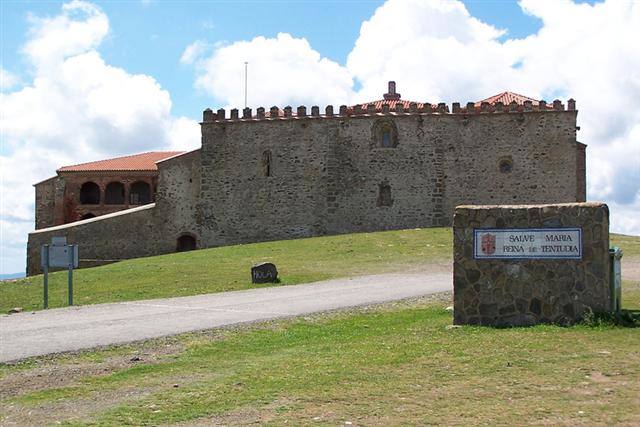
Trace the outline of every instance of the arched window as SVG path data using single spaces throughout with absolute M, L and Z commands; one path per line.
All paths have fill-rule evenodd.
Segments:
M 382 148 L 395 148 L 398 144 L 398 132 L 395 123 L 389 119 L 380 119 L 374 123 L 372 132 L 373 134 L 373 140 L 374 146 Z
M 261 163 L 263 176 L 267 177 L 271 176 L 272 168 L 272 158 L 271 151 L 267 150 L 263 152 L 262 157 L 262 161 Z
M 393 200 L 391 196 L 391 187 L 387 182 L 379 184 L 379 192 L 377 202 L 377 206 L 390 206 L 393 204 Z
M 124 204 L 125 200 L 125 188 L 123 183 L 117 182 L 112 182 L 107 185 L 105 192 L 105 204 Z
M 85 182 L 80 189 L 80 204 L 100 204 L 100 188 L 96 183 L 92 182 Z
M 130 204 L 136 205 L 140 205 L 147 204 L 151 202 L 151 195 L 150 186 L 147 182 L 139 181 L 132 184 L 130 188 Z
M 189 234 L 185 234 L 180 236 L 177 240 L 177 250 L 178 252 L 194 250 L 196 249 L 196 241 L 195 237 Z
M 80 219 L 83 220 L 93 218 L 97 217 L 96 216 L 95 214 L 89 212 L 83 215 L 82 215 Z

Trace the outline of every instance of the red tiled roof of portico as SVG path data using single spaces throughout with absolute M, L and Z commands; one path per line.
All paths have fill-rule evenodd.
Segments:
M 97 161 L 62 167 L 57 170 L 57 172 L 75 172 L 98 171 L 157 171 L 157 167 L 156 162 L 184 153 L 181 151 L 155 151 Z

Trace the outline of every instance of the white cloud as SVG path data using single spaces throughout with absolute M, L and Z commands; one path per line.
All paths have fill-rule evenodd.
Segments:
M 0 66 L 0 91 L 4 91 L 10 89 L 19 84 L 20 80 L 18 76 L 5 69 Z
M 241 41 L 218 47 L 208 59 L 197 62 L 198 76 L 196 80 L 196 87 L 226 103 L 228 107 L 242 108 L 244 104 L 244 63 L 248 61 L 248 104 L 254 108 L 262 106 L 268 108 L 273 105 L 305 105 L 312 102 L 323 104 L 346 102 L 351 96 L 352 79 L 349 72 L 337 63 L 321 56 L 318 52 L 312 49 L 307 40 L 293 37 L 285 33 L 279 33 L 276 38 L 257 37 L 250 41 Z
M 208 45 L 204 42 L 200 40 L 197 40 L 186 47 L 179 61 L 184 64 L 192 64 L 202 57 L 202 56 L 208 48 Z
M 392 0 L 379 7 L 370 19 L 362 24 L 359 37 L 347 59 L 347 67 L 363 85 L 357 96 L 362 100 L 378 99 L 388 80 L 397 80 L 399 92 L 411 99 L 430 102 L 475 100 L 502 88 L 502 83 L 512 72 L 510 58 L 504 56 L 502 46 L 496 39 L 505 32 L 480 21 L 470 15 L 462 3 L 452 1 Z
M 30 17 L 31 24 L 30 37 L 24 48 L 24 53 L 41 68 L 48 66 L 54 66 L 68 57 L 86 52 L 97 47 L 108 32 L 109 28 L 108 18 L 96 5 L 82 1 L 74 0 L 62 6 L 62 13 L 54 17 L 46 18 Z
M 182 150 L 186 151 L 195 149 L 200 147 L 201 133 L 200 127 L 191 119 L 184 117 L 180 117 L 166 123 L 164 129 L 170 144 L 168 148 L 172 150 L 178 151 Z
M 3 261 L 2 272 L 15 270 L 17 265 L 24 265 L 26 233 L 33 228 L 34 183 L 53 175 L 56 168 L 63 165 L 149 150 L 181 148 L 190 149 L 199 146 L 199 127 L 195 121 L 182 117 L 176 118 L 171 115 L 171 97 L 152 76 L 131 73 L 107 64 L 96 49 L 109 32 L 108 18 L 98 7 L 88 3 L 75 1 L 63 5 L 60 15 L 48 18 L 30 18 L 31 28 L 23 53 L 33 69 L 34 77 L 31 83 L 18 90 L 0 95 L 0 112 L 2 116 L 3 153 L 0 157 L 2 180 L 0 187 L 2 202 L 0 206 Z

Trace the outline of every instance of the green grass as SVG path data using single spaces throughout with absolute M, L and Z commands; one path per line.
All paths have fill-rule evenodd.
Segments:
M 400 271 L 438 262 L 447 265 L 452 256 L 452 236 L 450 228 L 427 228 L 385 232 L 353 234 L 232 246 L 130 260 L 95 268 L 77 270 L 74 274 L 74 304 L 79 305 L 192 295 L 255 288 L 250 279 L 250 268 L 255 262 L 272 261 L 278 266 L 282 286 L 348 276 Z M 38 275 L 22 280 L 0 283 L 0 313 L 5 313 L 12 308 L 20 307 L 27 311 L 42 309 L 42 276 Z M 67 272 L 57 272 L 50 275 L 50 308 L 61 307 L 67 304 Z M 626 259 L 640 255 L 640 238 L 613 234 L 610 244 L 622 247 Z
M 251 283 L 250 268 L 255 263 L 263 261 L 274 262 L 278 268 L 281 284 L 289 285 L 347 276 L 397 271 L 436 261 L 451 260 L 451 228 L 429 228 L 375 233 L 365 233 L 230 246 L 130 260 L 94 268 L 77 270 L 74 274 L 74 303 L 78 305 L 192 295 L 255 288 Z M 0 283 L 0 312 L 6 312 L 14 307 L 21 307 L 25 310 L 38 310 L 42 308 L 43 281 L 41 274 L 22 280 Z M 50 308 L 65 306 L 67 299 L 67 272 L 50 273 Z
M 623 260 L 625 257 L 630 258 L 635 258 L 640 257 L 640 237 L 636 236 L 621 235 L 617 234 L 612 234 L 610 239 L 612 247 L 617 246 L 621 248 L 623 252 Z
M 78 375 L 62 387 L 50 386 L 9 396 L 0 401 L 4 414 L 0 424 L 20 418 L 25 423 L 37 424 L 42 419 L 80 425 L 152 425 L 182 422 L 233 424 L 299 425 L 304 424 L 336 425 L 349 421 L 356 425 L 456 424 L 519 425 L 531 423 L 548 424 L 640 424 L 640 330 L 609 325 L 564 327 L 550 326 L 504 329 L 476 327 L 448 328 L 452 319 L 441 303 L 418 301 L 383 305 L 376 308 L 276 322 L 233 330 L 184 335 L 172 339 L 179 342 L 182 349 L 151 363 L 133 363 L 109 373 Z M 107 360 L 120 352 L 131 354 L 135 346 L 81 353 L 83 360 Z M 625 296 L 626 308 L 640 308 L 640 293 L 636 282 Z M 0 378 L 0 389 L 9 375 L 29 376 L 29 369 L 10 366 Z M 54 366 L 78 362 L 77 358 L 60 357 L 40 364 Z M 153 353 L 153 345 L 161 349 L 167 341 L 157 340 L 144 351 Z

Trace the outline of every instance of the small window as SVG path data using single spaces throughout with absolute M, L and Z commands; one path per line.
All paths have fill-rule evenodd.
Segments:
M 504 158 L 499 161 L 498 167 L 500 172 L 500 173 L 507 174 L 512 172 L 512 170 L 513 164 L 511 159 L 509 158 Z
M 395 148 L 398 144 L 398 132 L 394 122 L 389 119 L 380 119 L 374 123 L 372 132 L 373 136 L 373 142 L 375 147 L 388 148 Z
M 387 183 L 383 183 L 379 185 L 379 193 L 377 202 L 377 206 L 390 206 L 393 204 L 393 200 L 391 196 L 391 186 Z
M 261 166 L 262 164 L 262 172 L 263 176 L 268 177 L 270 177 L 272 172 L 272 158 L 271 151 L 267 150 L 263 152 Z

